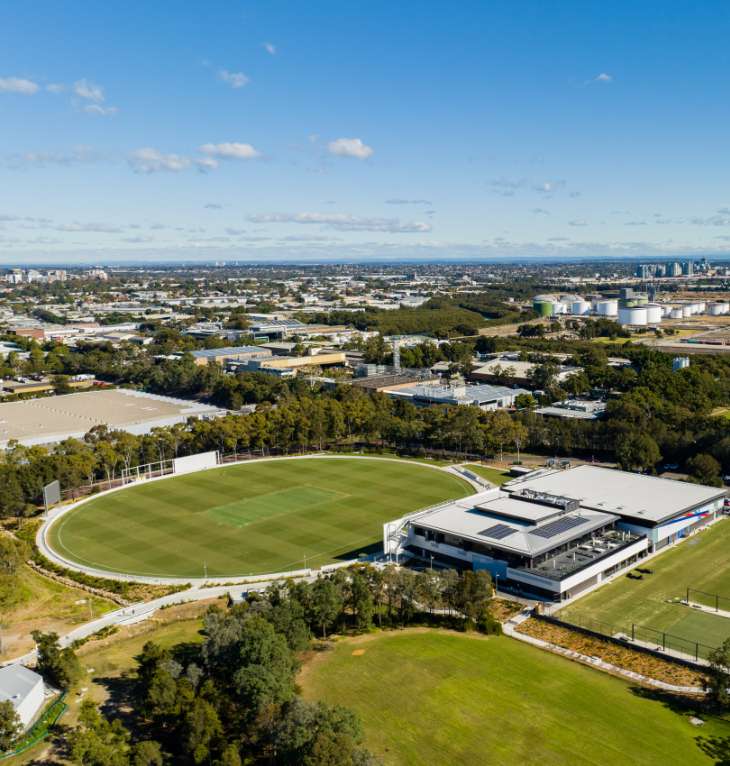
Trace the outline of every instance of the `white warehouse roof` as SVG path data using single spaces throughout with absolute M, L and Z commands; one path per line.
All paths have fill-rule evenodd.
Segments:
M 590 508 L 656 524 L 708 503 L 725 495 L 724 489 L 589 465 L 581 465 L 571 469 L 544 472 L 532 479 L 528 477 L 510 482 L 504 486 L 506 492 L 527 489 L 564 496 L 578 500 L 582 508 Z

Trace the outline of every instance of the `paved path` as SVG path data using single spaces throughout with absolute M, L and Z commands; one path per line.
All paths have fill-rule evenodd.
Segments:
M 271 583 L 267 582 L 262 584 L 244 585 L 223 585 L 205 588 L 195 587 L 147 602 L 141 602 L 109 612 L 76 628 L 58 639 L 61 647 L 70 646 L 74 641 L 85 638 L 107 627 L 128 625 L 148 619 L 160 608 L 180 604 L 216 598 L 230 594 L 238 595 L 244 592 L 265 590 Z M 6 665 L 16 663 L 28 664 L 36 661 L 36 651 L 34 650 L 23 655 L 4 662 L 0 665 Z

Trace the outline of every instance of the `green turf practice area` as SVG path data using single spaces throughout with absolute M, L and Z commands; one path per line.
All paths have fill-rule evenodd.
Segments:
M 47 535 L 51 546 L 66 559 L 89 567 L 136 575 L 198 577 L 240 575 L 292 570 L 357 556 L 360 551 L 382 540 L 382 523 L 431 504 L 468 495 L 473 491 L 468 483 L 451 474 L 413 462 L 359 458 L 320 458 L 258 461 L 143 484 L 91 500 L 60 518 Z
M 510 480 L 509 472 L 500 470 L 486 466 L 475 464 L 466 464 L 465 468 L 469 470 L 493 484 L 499 486 Z
M 714 647 L 730 636 L 730 619 L 698 611 L 675 602 L 685 597 L 688 587 L 730 598 L 730 520 L 723 520 L 638 567 L 652 569 L 652 574 L 643 574 L 641 579 L 632 579 L 622 576 L 560 611 L 558 617 L 577 622 L 596 620 L 615 626 L 617 632 L 630 633 L 631 623 L 648 626 L 688 640 Z M 730 609 L 730 599 L 724 602 L 725 609 Z
M 404 631 L 340 641 L 331 651 L 319 654 L 304 670 L 300 679 L 305 697 L 343 705 L 359 713 L 364 726 L 367 746 L 389 766 L 436 764 L 523 766 L 615 766 L 619 764 L 650 766 L 709 764 L 717 762 L 701 749 L 702 740 L 730 736 L 730 723 L 711 718 L 699 729 L 690 724 L 688 715 L 673 711 L 664 701 L 651 700 L 622 680 L 504 637 L 488 639 L 443 632 Z

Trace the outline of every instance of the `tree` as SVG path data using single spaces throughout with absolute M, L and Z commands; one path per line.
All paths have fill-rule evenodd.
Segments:
M 73 650 L 69 647 L 61 649 L 58 640 L 58 635 L 54 632 L 44 634 L 36 630 L 31 634 L 36 644 L 37 652 L 37 671 L 42 675 L 52 684 L 61 689 L 67 689 L 82 677 L 82 669 L 80 663 Z
M 722 480 L 720 475 L 721 469 L 720 463 L 711 455 L 704 453 L 700 453 L 690 458 L 686 464 L 687 469 L 691 476 L 695 478 L 699 483 L 712 486 L 722 486 Z
M 625 436 L 617 445 L 616 456 L 621 467 L 625 470 L 653 470 L 661 459 L 661 455 L 657 443 L 649 434 L 632 432 Z
M 363 737 L 360 722 L 351 711 L 339 706 L 330 706 L 323 703 L 310 703 L 296 699 L 287 706 L 271 732 L 272 745 L 276 756 L 276 763 L 282 766 L 366 766 L 374 763 L 372 757 L 361 745 Z
M 725 708 L 730 707 L 730 638 L 726 638 L 721 645 L 708 654 L 709 665 L 705 682 L 705 687 L 713 701 L 719 706 Z
M 164 762 L 160 744 L 152 740 L 143 740 L 135 745 L 132 752 L 131 766 L 163 766 Z
M 326 638 L 328 629 L 332 626 L 342 611 L 343 605 L 343 598 L 339 589 L 330 578 L 319 577 L 312 585 L 310 592 L 310 609 L 312 622 L 320 629 L 322 636 Z
M 101 715 L 91 700 L 85 699 L 81 705 L 79 720 L 80 725 L 69 734 L 68 742 L 73 762 L 82 766 L 129 766 L 129 733 L 117 719 L 111 722 Z
M 19 735 L 21 731 L 21 724 L 20 719 L 12 703 L 8 700 L 0 702 L 0 754 L 11 749 L 15 740 Z

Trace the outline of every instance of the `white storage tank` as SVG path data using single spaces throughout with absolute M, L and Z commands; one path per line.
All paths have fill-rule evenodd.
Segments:
M 600 300 L 596 303 L 596 312 L 598 316 L 613 317 L 617 316 L 618 312 L 618 301 L 615 299 L 606 299 Z
M 647 306 L 621 306 L 618 310 L 618 320 L 621 325 L 645 326 L 648 322 L 647 310 Z
M 686 304 L 681 307 L 682 312 L 682 316 L 683 318 L 687 318 L 691 316 L 693 312 L 691 304 Z
M 646 305 L 647 321 L 648 324 L 660 324 L 662 319 L 663 312 L 662 311 L 662 307 L 658 304 L 653 304 L 651 303 Z
M 569 304 L 562 301 L 557 301 L 553 303 L 553 315 L 563 315 L 568 314 Z
M 702 301 L 700 301 L 696 303 L 697 309 L 697 313 L 704 313 L 706 310 L 706 302 Z
M 577 316 L 584 316 L 590 314 L 591 310 L 591 305 L 588 301 L 580 299 L 572 302 L 571 307 L 571 314 Z
M 723 304 L 719 303 L 709 303 L 707 307 L 707 313 L 712 316 L 720 316 L 723 312 L 722 308 Z
M 673 307 L 670 312 L 670 319 L 682 319 L 684 315 L 682 307 Z
M 721 308 L 721 314 L 726 314 L 730 313 L 730 303 L 724 302 L 722 302 L 719 304 Z

